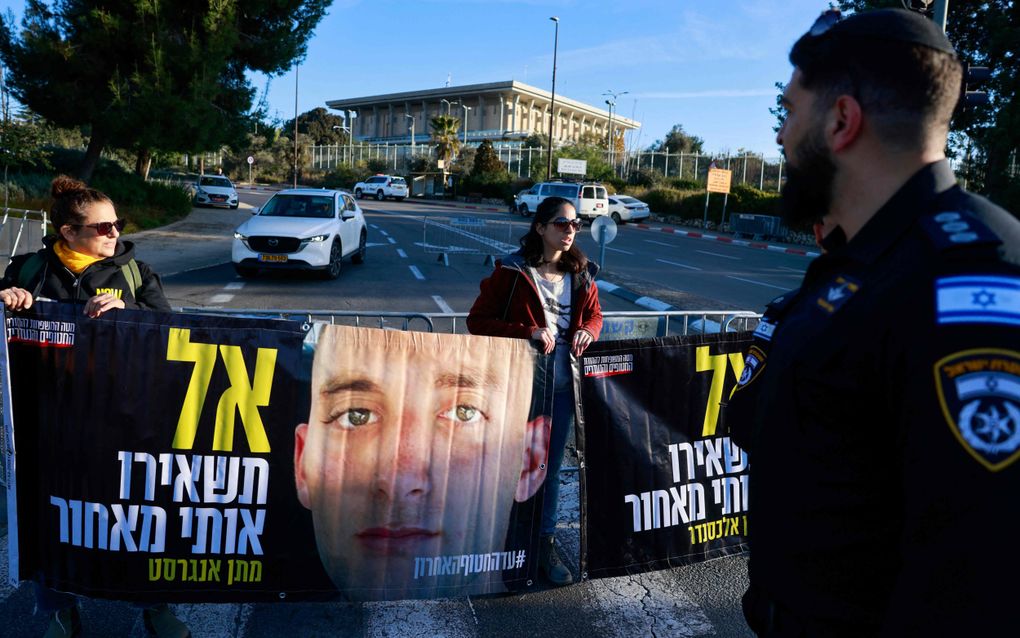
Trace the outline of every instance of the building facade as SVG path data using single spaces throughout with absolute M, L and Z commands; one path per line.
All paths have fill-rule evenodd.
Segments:
M 484 140 L 520 142 L 533 133 L 548 134 L 550 126 L 550 107 L 555 107 L 552 129 L 552 143 L 558 146 L 577 141 L 585 132 L 607 138 L 611 125 L 614 135 L 621 136 L 627 131 L 639 128 L 640 123 L 599 108 L 556 94 L 554 106 L 550 92 L 516 81 L 506 81 L 327 101 L 327 106 L 341 113 L 353 127 L 353 140 L 368 143 L 404 144 L 430 141 L 430 121 L 434 116 L 448 114 L 462 120 L 461 134 L 468 144 L 477 144 Z M 412 121 L 414 125 L 414 141 L 411 134 Z

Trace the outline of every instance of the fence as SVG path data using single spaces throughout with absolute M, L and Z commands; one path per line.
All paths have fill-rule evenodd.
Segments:
M 627 178 L 630 174 L 643 170 L 650 170 L 672 179 L 683 179 L 701 183 L 706 182 L 709 165 L 714 161 L 718 167 L 733 170 L 732 184 L 744 184 L 764 190 L 780 191 L 784 169 L 784 157 L 770 158 L 748 154 L 737 156 L 720 156 L 665 152 L 637 151 L 611 154 L 606 150 L 603 157 L 619 178 Z M 331 170 L 343 164 L 372 159 L 382 159 L 396 172 L 410 172 L 410 162 L 417 158 L 434 158 L 434 147 L 428 144 L 409 145 L 367 144 L 360 143 L 348 146 L 338 145 L 308 147 L 313 170 Z M 529 177 L 533 166 L 544 170 L 546 149 L 534 147 L 525 148 L 510 144 L 495 143 L 494 147 L 500 160 L 505 164 L 510 175 L 518 177 Z
M 36 251 L 42 247 L 42 239 L 45 235 L 48 221 L 48 212 L 5 208 L 0 219 L 0 252 L 0 257 L 6 258 L 5 267 L 15 255 Z
M 516 250 L 512 239 L 516 234 L 523 234 L 527 228 L 513 228 L 518 224 L 502 221 L 493 221 L 477 217 L 460 216 L 458 217 L 427 217 L 423 219 L 423 247 L 426 254 L 438 254 L 440 259 L 445 265 L 449 265 L 448 256 L 452 254 L 473 255 L 487 255 L 487 264 L 492 262 L 494 256 L 507 254 Z
M 751 311 L 686 310 L 682 311 L 615 311 L 603 313 L 603 329 L 599 339 L 612 340 L 715 333 L 720 332 L 740 332 L 754 329 L 761 315 Z M 465 320 L 468 313 L 419 313 L 344 311 L 308 309 L 236 309 L 185 307 L 178 310 L 186 313 L 252 317 L 295 320 L 311 323 L 316 322 L 344 325 L 459 334 L 468 334 Z

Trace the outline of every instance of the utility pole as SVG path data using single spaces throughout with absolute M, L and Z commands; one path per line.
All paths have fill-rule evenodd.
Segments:
M 547 160 L 547 180 L 552 178 L 552 153 L 551 153 L 555 113 L 555 94 L 556 66 L 558 46 L 558 36 L 559 18 L 555 16 L 548 18 L 555 23 L 554 48 L 554 52 L 552 74 L 552 85 L 548 137 Z

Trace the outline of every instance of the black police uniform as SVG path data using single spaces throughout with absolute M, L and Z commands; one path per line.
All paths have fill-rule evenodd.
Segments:
M 750 414 L 750 587 L 744 601 L 749 624 L 762 635 L 951 636 L 1003 629 L 1015 606 L 1020 551 L 1015 547 L 1020 511 L 1020 268 L 1003 256 L 1020 242 L 1020 223 L 1003 210 L 959 187 L 946 161 L 929 164 L 910 179 L 849 242 L 812 261 L 800 289 L 771 304 L 731 403 L 730 427 Z

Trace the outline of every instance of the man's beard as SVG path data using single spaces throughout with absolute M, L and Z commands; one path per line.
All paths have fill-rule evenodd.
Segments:
M 797 167 L 792 162 L 787 164 L 787 179 L 781 194 L 781 205 L 782 215 L 788 227 L 801 230 L 805 230 L 828 213 L 832 200 L 832 193 L 836 167 L 821 140 L 820 132 L 812 132 L 795 150 Z

